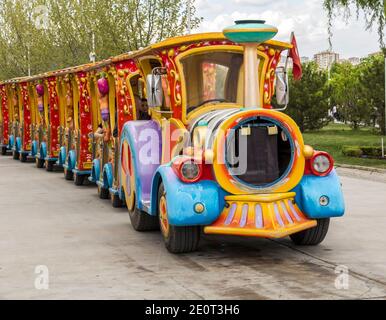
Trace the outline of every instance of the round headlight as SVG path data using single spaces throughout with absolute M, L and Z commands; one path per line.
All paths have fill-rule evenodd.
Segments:
M 322 174 L 327 173 L 331 168 L 332 164 L 330 158 L 326 155 L 322 154 L 315 157 L 312 164 L 313 168 L 317 173 Z
M 181 173 L 183 177 L 187 180 L 194 180 L 198 178 L 200 174 L 200 170 L 199 165 L 193 162 L 185 162 L 181 167 Z

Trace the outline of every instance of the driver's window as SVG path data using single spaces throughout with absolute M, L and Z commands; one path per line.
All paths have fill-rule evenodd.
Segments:
M 240 96 L 243 84 L 241 74 L 242 76 L 243 53 L 227 51 L 219 51 L 217 52 L 211 52 L 192 55 L 187 57 L 182 60 L 183 71 L 186 84 L 187 104 L 187 112 L 189 113 L 202 106 L 209 103 L 242 103 L 242 96 Z

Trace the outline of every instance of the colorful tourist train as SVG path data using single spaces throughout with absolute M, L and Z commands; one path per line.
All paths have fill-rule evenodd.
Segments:
M 210 234 L 269 238 L 283 238 L 288 236 L 298 245 L 316 245 L 322 242 L 327 234 L 330 218 L 344 215 L 344 203 L 340 182 L 331 156 L 304 144 L 302 135 L 296 123 L 283 111 L 288 103 L 288 84 L 285 68 L 278 66 L 282 53 L 293 48 L 293 44 L 272 40 L 278 30 L 262 21 L 240 21 L 220 33 L 187 35 L 166 40 L 143 49 L 99 62 L 28 77 L 0 82 L 1 109 L 0 124 L 0 142 L 2 155 L 12 154 L 23 162 L 34 161 L 37 167 L 52 171 L 63 170 L 65 179 L 74 181 L 75 185 L 96 184 L 100 199 L 110 199 L 114 207 L 127 207 L 133 228 L 141 232 L 160 229 L 168 250 L 173 253 L 191 252 L 197 249 L 202 233 Z

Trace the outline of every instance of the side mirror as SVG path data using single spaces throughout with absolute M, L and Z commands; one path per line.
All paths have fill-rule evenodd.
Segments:
M 147 77 L 146 89 L 148 98 L 147 97 L 149 109 L 150 108 L 161 107 L 163 103 L 163 95 L 162 82 L 161 75 L 149 74 Z
M 288 75 L 285 69 L 286 68 L 281 67 L 277 69 L 276 74 L 276 100 L 278 105 L 281 106 L 287 107 L 289 103 L 289 92 Z

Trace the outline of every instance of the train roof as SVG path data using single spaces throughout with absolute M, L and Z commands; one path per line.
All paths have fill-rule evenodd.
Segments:
M 211 33 L 191 34 L 189 35 L 181 36 L 168 39 L 165 40 L 150 46 L 150 48 L 155 49 L 161 49 L 170 47 L 175 46 L 193 43 L 199 41 L 214 41 L 218 40 L 220 41 L 224 41 L 228 40 L 223 33 L 219 32 L 213 32 Z M 268 40 L 264 44 L 283 50 L 292 48 L 292 44 L 274 40 Z
M 93 63 L 89 63 L 48 72 L 32 76 L 22 77 L 7 80 L 0 82 L 0 85 L 8 84 L 21 83 L 29 81 L 34 81 L 55 76 L 63 76 L 63 75 L 75 73 L 83 71 L 90 71 L 98 69 L 113 63 L 135 58 L 149 54 L 156 50 L 167 49 L 171 47 L 186 45 L 200 41 L 226 41 L 227 39 L 223 33 L 219 32 L 208 33 L 192 34 L 170 38 L 133 52 L 126 53 Z M 283 50 L 292 49 L 292 44 L 275 40 L 267 40 L 264 44 L 277 49 Z

